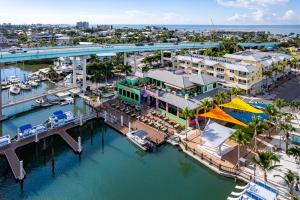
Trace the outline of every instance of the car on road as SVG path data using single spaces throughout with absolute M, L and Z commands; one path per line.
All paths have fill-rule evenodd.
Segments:
M 21 53 L 27 53 L 27 50 L 25 50 L 21 48 L 11 48 L 8 52 L 12 54 Z

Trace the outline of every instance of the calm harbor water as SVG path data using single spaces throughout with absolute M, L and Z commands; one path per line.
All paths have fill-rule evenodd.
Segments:
M 70 134 L 75 138 L 82 136 L 83 152 L 81 156 L 75 155 L 59 137 L 48 138 L 36 144 L 32 144 L 17 150 L 18 157 L 24 161 L 24 167 L 27 173 L 24 183 L 24 190 L 21 192 L 19 183 L 15 181 L 13 175 L 5 158 L 0 157 L 0 200 L 67 200 L 76 199 L 81 200 L 89 199 L 106 200 L 135 199 L 152 200 L 169 199 L 178 200 L 187 199 L 220 200 L 225 199 L 234 188 L 234 181 L 218 175 L 208 169 L 170 145 L 163 145 L 152 153 L 146 153 L 140 150 L 116 131 L 104 124 L 102 120 L 95 120 L 82 127 L 71 129 Z M 0 133 L 15 135 L 18 127 L 27 123 L 38 124 L 43 122 L 56 110 L 72 111 L 76 116 L 91 112 L 91 108 L 86 105 L 81 99 L 77 99 L 75 105 L 55 106 L 45 109 L 30 111 L 16 116 L 6 121 L 0 123 Z M 22 74 L 30 72 L 26 69 L 11 67 L 1 72 L 5 74 L 16 73 L 21 78 Z M 21 112 L 27 109 L 28 104 L 4 110 L 6 114 Z M 43 92 L 52 86 L 46 83 L 34 92 Z M 20 96 L 11 97 L 3 95 L 4 102 L 10 98 L 24 98 Z M 31 92 L 23 95 L 35 95 Z M 51 166 L 54 159 L 54 168 Z
M 222 177 L 212 172 L 173 147 L 168 145 L 161 146 L 152 153 L 145 153 L 139 150 L 124 137 L 119 134 L 114 130 L 105 125 L 101 120 L 96 120 L 80 128 L 76 128 L 71 131 L 72 136 L 76 137 L 81 134 L 83 141 L 83 152 L 80 160 L 59 138 L 48 139 L 46 144 L 47 148 L 43 151 L 43 144 L 42 140 L 38 145 L 34 144 L 18 151 L 19 158 L 24 159 L 27 176 L 24 183 L 24 192 L 21 194 L 19 185 L 14 180 L 4 160 L 0 161 L 2 167 L 0 169 L 0 199 L 28 199 L 32 200 L 49 199 L 79 199 L 116 200 L 123 199 L 164 200 L 162 199 L 184 200 L 201 199 L 205 200 L 209 199 L 218 200 L 226 199 L 227 195 L 233 190 L 234 184 L 233 180 Z M 53 173 L 51 162 L 51 152 L 54 151 L 55 168 Z

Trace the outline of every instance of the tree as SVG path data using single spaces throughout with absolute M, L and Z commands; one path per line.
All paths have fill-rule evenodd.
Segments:
M 142 67 L 142 72 L 145 73 L 149 71 L 151 69 L 147 66 L 143 66 L 145 67 Z
M 234 96 L 238 96 L 242 94 L 242 93 L 241 89 L 237 88 L 232 88 L 228 91 L 228 95 L 229 94 L 231 101 Z
M 297 67 L 298 59 L 294 57 L 290 60 L 289 61 L 290 67 L 294 69 L 295 71 L 295 76 L 297 72 L 296 69 L 297 71 Z
M 268 151 L 266 152 L 260 152 L 254 157 L 253 161 L 264 173 L 264 180 L 267 181 L 267 172 L 269 172 L 276 168 L 280 166 L 281 165 L 276 165 L 276 162 L 280 162 L 278 156 L 272 152 Z
M 204 112 L 205 113 L 209 111 L 212 107 L 212 105 L 211 101 L 210 101 L 206 98 L 202 101 L 196 103 L 199 105 L 203 108 Z M 206 117 L 205 119 L 205 124 L 206 122 Z M 197 114 L 198 116 L 198 111 Z
M 296 163 L 300 164 L 300 148 L 296 146 L 289 148 L 287 152 L 287 155 L 290 156 L 294 157 L 294 158 L 296 162 Z
M 294 193 L 294 187 L 297 182 L 298 177 L 299 178 L 294 172 L 289 169 L 288 170 L 285 174 L 284 172 L 284 176 L 280 175 L 274 175 L 274 177 L 280 177 L 285 183 L 288 187 L 289 188 L 289 192 L 291 196 L 292 197 Z
M 279 98 L 275 100 L 274 99 L 273 103 L 279 110 L 279 111 L 284 107 L 286 106 L 286 102 L 282 99 Z
M 132 74 L 132 66 L 130 65 L 123 65 L 119 66 L 119 68 L 120 72 L 126 74 L 128 76 L 131 72 Z
M 262 127 L 262 125 L 261 118 L 257 116 L 256 116 L 254 117 L 253 117 L 250 123 L 250 125 L 254 130 L 254 136 L 253 134 L 254 142 L 254 148 L 256 152 L 257 149 L 257 132 L 260 127 Z
M 186 120 L 187 120 L 186 127 L 188 127 L 189 120 L 193 118 L 195 113 L 193 112 L 195 111 L 191 110 L 187 107 L 185 107 L 185 108 L 181 110 L 180 115 L 180 117 Z
M 273 71 L 271 70 L 265 70 L 267 71 L 263 71 L 263 75 L 266 79 L 266 88 L 268 92 L 269 90 L 268 83 L 268 79 L 272 77 L 273 73 Z
M 288 151 L 289 139 L 290 133 L 296 130 L 295 129 L 292 125 L 291 122 L 292 118 L 293 120 L 293 115 L 289 113 L 284 115 L 283 114 L 283 118 L 282 122 L 283 121 L 286 123 L 281 122 L 279 125 L 280 129 L 285 133 L 285 140 L 286 148 L 286 152 Z
M 238 157 L 237 164 L 238 169 L 240 166 L 240 145 L 245 145 L 249 143 L 250 139 L 249 135 L 242 130 L 243 129 L 239 129 L 232 135 L 232 139 L 238 143 L 238 154 L 237 159 Z

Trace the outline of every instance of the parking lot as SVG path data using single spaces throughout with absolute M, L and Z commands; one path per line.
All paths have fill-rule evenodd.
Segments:
M 291 102 L 296 100 L 300 100 L 300 76 L 296 76 L 298 77 L 294 77 L 290 80 L 282 84 L 277 88 L 273 89 L 270 93 L 272 94 L 270 95 L 275 95 L 275 98 L 281 98 L 288 102 Z

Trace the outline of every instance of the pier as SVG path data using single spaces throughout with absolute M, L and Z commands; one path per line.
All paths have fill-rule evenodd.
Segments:
M 17 141 L 13 141 L 12 143 L 7 145 L 0 148 L 0 156 L 5 156 L 8 162 L 16 180 L 22 181 L 24 179 L 25 175 L 25 171 L 23 168 L 23 161 L 20 161 L 15 151 L 19 148 L 46 138 L 56 135 L 60 136 L 73 151 L 74 153 L 79 154 L 80 154 L 82 150 L 81 143 L 81 139 L 79 136 L 78 141 L 78 142 L 73 139 L 66 131 L 70 129 L 83 124 L 83 122 L 85 122 L 93 119 L 97 117 L 98 116 L 94 113 L 91 114 L 83 117 L 81 117 L 73 122 L 63 126 L 51 129 L 51 130 L 36 135 L 32 135 L 31 137 Z

